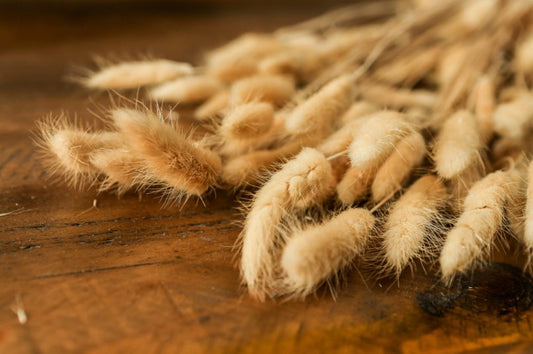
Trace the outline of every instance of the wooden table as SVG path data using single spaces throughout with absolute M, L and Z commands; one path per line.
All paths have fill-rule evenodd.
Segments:
M 390 280 L 374 281 L 366 270 L 348 273 L 335 301 L 326 288 L 304 301 L 253 301 L 240 285 L 232 247 L 240 229 L 234 221 L 241 219 L 234 196 L 220 191 L 206 206 L 192 202 L 181 208 L 162 208 L 158 197 L 129 194 L 119 199 L 109 194 L 98 194 L 93 190 L 78 192 L 47 180 L 31 139 L 36 119 L 64 111 L 80 120 L 96 121 L 91 112 L 110 105 L 108 95 L 89 92 L 63 79 L 80 67 L 93 67 L 91 56 L 130 58 L 144 55 L 199 62 L 203 51 L 221 44 L 244 31 L 259 30 L 267 31 L 320 13 L 326 5 L 303 9 L 267 8 L 199 11 L 194 8 L 187 13 L 171 7 L 161 11 L 89 8 L 85 11 L 27 11 L 14 8 L 0 12 L 0 214 L 0 227 L 0 353 L 125 352 L 360 352 L 445 352 L 465 350 L 531 352 L 533 347 L 529 281 L 508 268 L 493 266 L 453 293 L 438 286 L 419 296 L 437 282 L 434 276 L 418 272 L 403 275 L 398 285 Z M 452 309 L 439 302 L 441 294 L 456 304 Z M 16 310 L 27 315 L 27 322 L 21 325 Z

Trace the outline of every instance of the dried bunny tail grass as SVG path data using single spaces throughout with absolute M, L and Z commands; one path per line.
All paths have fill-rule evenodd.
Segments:
M 39 131 L 36 138 L 36 143 L 41 150 L 43 160 L 49 168 L 49 172 L 53 175 L 64 176 L 68 184 L 76 188 L 81 188 L 96 181 L 99 171 L 91 162 L 91 156 L 95 153 L 102 149 L 113 148 L 120 146 L 121 140 L 117 133 L 111 132 L 90 132 L 87 128 L 83 128 L 77 124 L 68 122 L 66 116 L 62 115 L 56 118 L 51 117 L 37 123 Z
M 164 83 L 149 90 L 148 95 L 151 98 L 159 101 L 174 102 L 188 104 L 198 103 L 206 100 L 222 90 L 223 86 L 218 80 L 208 76 L 190 76 L 181 78 L 168 82 Z
M 274 149 L 253 151 L 249 153 L 230 159 L 224 163 L 221 176 L 222 181 L 227 184 L 234 187 L 242 187 L 256 182 L 262 173 L 275 167 L 276 163 L 293 156 L 299 152 L 305 144 L 299 141 L 293 141 Z
M 414 169 L 422 163 L 426 154 L 426 149 L 424 137 L 419 132 L 413 132 L 412 134 L 404 138 L 396 145 L 395 149 L 378 170 L 371 187 L 373 201 L 378 202 L 384 199 L 396 190 L 400 189 L 408 179 Z
M 239 105 L 239 104 L 259 101 L 268 102 L 276 106 L 281 106 L 290 100 L 295 91 L 295 84 L 294 79 L 288 76 L 276 75 L 270 75 L 262 74 L 244 78 L 234 83 L 231 88 L 230 101 L 230 105 Z
M 376 112 L 381 110 L 380 106 L 374 103 L 366 101 L 357 101 L 352 104 L 348 109 L 341 117 L 339 122 L 342 127 L 360 118 Z
M 533 94 L 527 92 L 523 92 L 516 97 L 516 98 L 509 102 L 498 105 L 493 115 L 494 131 L 505 137 L 521 139 L 528 133 L 533 123 Z
M 480 154 L 483 147 L 479 126 L 475 117 L 467 111 L 461 110 L 451 115 L 442 126 L 433 149 L 433 157 L 438 174 L 442 177 L 447 179 L 451 179 L 457 176 L 471 166 L 477 164 L 481 159 Z
M 374 77 L 378 80 L 393 85 L 400 85 L 409 88 L 425 77 L 435 69 L 443 52 L 443 48 L 439 47 L 430 47 L 428 48 L 424 48 L 409 54 L 385 66 L 383 66 L 376 70 Z
M 328 135 L 332 130 L 336 122 L 353 101 L 354 97 L 354 80 L 352 75 L 343 75 L 332 80 L 313 95 L 296 107 L 287 118 L 285 125 L 287 132 L 295 136 L 309 136 L 314 135 L 323 137 Z
M 264 102 L 254 102 L 250 103 L 246 103 L 235 107 L 223 118 L 219 131 L 220 135 L 226 139 L 252 139 L 265 134 L 270 130 L 274 122 L 274 108 L 271 104 Z
M 408 117 L 400 113 L 392 111 L 381 111 L 368 116 L 356 131 L 353 137 L 353 141 L 349 147 L 349 156 L 353 167 L 357 167 L 366 170 L 378 167 L 390 154 L 399 140 L 416 130 L 414 124 L 410 121 Z
M 117 194 L 120 195 L 133 188 L 147 188 L 140 183 L 145 180 L 145 176 L 148 172 L 144 170 L 142 161 L 128 150 L 120 149 L 106 149 L 98 151 L 90 156 L 90 161 L 93 166 L 107 176 L 100 184 L 99 191 L 116 190 Z
M 325 61 L 317 51 L 316 47 L 311 47 L 307 46 L 303 48 L 290 48 L 261 60 L 259 63 L 258 69 L 260 73 L 265 74 L 285 75 L 294 76 L 297 80 L 299 82 L 307 83 L 312 81 L 318 74 L 325 64 Z
M 529 79 L 533 78 L 533 31 L 529 31 L 517 44 L 514 54 L 513 66 L 518 75 Z
M 219 116 L 223 115 L 224 111 L 229 107 L 230 98 L 230 94 L 229 90 L 222 90 L 212 96 L 198 107 L 196 109 L 194 113 L 194 118 L 200 121 L 209 121 Z
M 330 219 L 321 224 L 312 226 L 292 233 L 283 251 L 281 259 L 281 266 L 285 276 L 284 282 L 286 290 L 295 296 L 304 297 L 312 292 L 322 283 L 350 264 L 356 256 L 363 252 L 373 230 L 375 218 L 368 210 L 360 208 L 356 209 L 349 209 Z
M 353 139 L 355 132 L 359 129 L 363 122 L 365 118 L 361 118 L 361 120 L 353 121 L 346 124 L 336 131 L 330 135 L 317 146 L 317 149 L 324 153 L 328 157 L 346 152 Z
M 533 258 L 533 161 L 529 165 L 527 176 L 527 191 L 526 198 L 525 221 L 524 230 L 523 241 L 527 249 L 526 251 L 530 259 Z
M 439 213 L 446 205 L 448 197 L 446 187 L 436 176 L 427 175 L 417 180 L 394 205 L 391 210 L 385 226 L 385 231 L 383 235 L 383 247 L 386 273 L 392 271 L 398 276 L 412 260 L 427 258 L 435 252 L 437 234 L 440 230 L 436 223 L 432 226 L 437 230 L 431 230 L 432 222 L 441 217 Z
M 465 272 L 476 261 L 488 254 L 495 240 L 495 236 L 502 226 L 506 204 L 515 198 L 520 186 L 520 172 L 513 170 L 493 172 L 472 186 L 464 202 L 464 209 L 453 228 L 447 236 L 440 257 L 440 263 L 443 281 L 449 282 L 453 279 L 454 275 L 460 272 Z
M 283 217 L 295 209 L 303 209 L 320 203 L 332 193 L 334 185 L 334 178 L 329 164 L 324 155 L 313 149 L 308 148 L 303 150 L 293 159 L 289 161 L 256 193 L 253 203 L 247 216 L 244 229 L 241 235 L 242 245 L 241 273 L 243 282 L 247 284 L 250 295 L 262 299 L 271 292 L 275 281 L 275 256 L 278 233 Z
M 111 114 L 114 123 L 133 154 L 143 161 L 146 168 L 156 179 L 168 185 L 169 189 L 195 196 L 200 196 L 216 183 L 221 170 L 221 164 L 220 157 L 215 153 L 193 143 L 173 127 L 165 122 L 153 112 L 128 109 L 115 109 Z
M 468 167 L 449 181 L 449 191 L 452 198 L 451 206 L 454 211 L 458 212 L 462 211 L 463 205 L 464 200 L 468 193 L 470 189 L 473 185 L 484 177 L 487 173 L 486 169 L 481 160 Z
M 358 167 L 349 167 L 346 171 L 336 187 L 337 196 L 343 205 L 348 206 L 363 199 L 367 194 L 374 179 L 376 172 L 376 168 L 363 169 Z
M 485 75 L 479 78 L 475 90 L 475 99 L 474 108 L 475 116 L 479 123 L 479 128 L 482 141 L 486 144 L 492 139 L 494 132 L 492 119 L 495 109 L 496 103 L 494 78 L 487 75 Z
M 273 135 L 280 134 L 280 131 L 283 127 L 283 122 L 274 118 L 274 109 L 271 104 L 264 102 L 255 102 L 243 104 L 232 109 L 224 118 L 219 126 L 218 133 L 222 143 L 220 150 L 221 154 L 225 156 L 237 156 L 255 150 L 261 146 L 266 145 L 274 139 Z
M 388 108 L 395 109 L 418 107 L 431 109 L 435 106 L 438 100 L 438 96 L 432 91 L 420 89 L 405 89 L 374 83 L 363 83 L 360 87 L 360 94 L 364 99 Z
M 226 82 L 232 82 L 247 76 L 257 73 L 258 68 L 258 59 L 275 54 L 282 50 L 284 47 L 280 40 L 269 34 L 263 34 L 247 33 L 225 45 L 207 54 L 206 59 L 206 74 Z
M 158 84 L 184 76 L 193 75 L 194 69 L 189 63 L 162 60 L 157 60 L 124 62 L 106 67 L 90 74 L 88 77 L 81 80 L 82 84 L 88 88 L 97 89 L 134 89 L 144 86 Z

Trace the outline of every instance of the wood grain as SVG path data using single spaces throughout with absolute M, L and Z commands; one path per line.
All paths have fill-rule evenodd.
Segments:
M 305 301 L 270 301 L 259 303 L 249 298 L 240 286 L 232 247 L 240 230 L 238 204 L 232 195 L 221 192 L 207 200 L 207 207 L 191 201 L 181 209 L 173 207 L 163 209 L 156 196 L 128 194 L 119 199 L 109 194 L 98 194 L 93 190 L 78 192 L 48 180 L 37 158 L 31 135 L 37 119 L 64 111 L 82 120 L 96 121 L 91 112 L 110 104 L 107 95 L 91 93 L 65 80 L 75 66 L 90 66 L 92 54 L 135 57 L 138 53 L 181 60 L 199 61 L 203 51 L 226 41 L 244 31 L 255 30 L 267 31 L 319 13 L 324 9 L 317 5 L 297 12 L 280 8 L 218 12 L 126 14 L 99 12 L 74 17 L 48 13 L 41 16 L 3 13 L 0 23 L 0 151 L 0 213 L 16 211 L 0 218 L 0 353 L 51 353 L 74 352 L 104 353 L 287 352 L 425 352 L 490 351 L 529 352 L 533 349 L 532 310 L 503 315 L 460 307 L 451 309 L 441 317 L 431 316 L 418 306 L 416 296 L 436 283 L 435 277 L 420 272 L 403 275 L 398 285 L 389 280 L 373 281 L 366 270 L 349 272 L 334 301 L 327 288 Z M 28 317 L 27 324 L 20 324 L 12 309 L 18 295 Z M 499 301 L 490 297 L 482 301 Z

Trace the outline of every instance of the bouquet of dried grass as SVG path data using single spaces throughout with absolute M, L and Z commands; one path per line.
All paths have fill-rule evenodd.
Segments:
M 126 62 L 103 67 L 80 80 L 88 88 L 104 90 L 139 89 L 151 100 L 195 105 L 196 134 L 187 133 L 170 114 L 143 108 L 112 108 L 108 130 L 90 131 L 61 117 L 40 122 L 40 143 L 55 173 L 65 176 L 75 186 L 97 185 L 100 190 L 136 191 L 159 189 L 169 202 L 183 202 L 190 197 L 203 198 L 214 188 L 247 189 L 254 195 L 247 207 L 243 231 L 239 239 L 241 278 L 251 294 L 259 299 L 276 296 L 308 296 L 322 283 L 331 281 L 358 258 L 370 261 L 380 274 L 399 274 L 417 261 L 440 262 L 440 273 L 445 282 L 485 260 L 506 226 L 522 243 L 529 258 L 533 253 L 533 164 L 529 164 L 533 119 L 533 94 L 529 88 L 533 80 L 533 0 L 447 0 L 443 1 L 383 2 L 355 5 L 270 34 L 246 34 L 207 54 L 202 67 L 165 60 Z M 354 26 L 364 15 L 380 19 Z

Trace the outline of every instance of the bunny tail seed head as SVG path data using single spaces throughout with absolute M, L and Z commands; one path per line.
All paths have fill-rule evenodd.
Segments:
M 94 89 L 135 89 L 144 86 L 158 84 L 184 76 L 193 75 L 194 69 L 189 63 L 176 62 L 168 60 L 152 60 L 146 61 L 124 62 L 119 64 L 106 67 L 92 74 L 81 82 L 87 87 Z
M 293 78 L 287 76 L 273 75 L 258 75 L 242 79 L 234 83 L 231 88 L 230 101 L 232 105 L 238 105 L 244 103 L 260 101 L 261 102 L 267 102 L 277 106 L 281 106 L 291 99 L 295 91 L 295 83 Z
M 241 139 L 245 140 L 250 139 L 254 139 L 267 133 L 273 125 L 274 119 L 274 109 L 271 104 L 263 102 L 254 102 L 240 105 L 231 110 L 224 118 L 220 127 L 220 135 L 227 140 L 237 139 Z
M 119 146 L 120 139 L 117 133 L 107 132 L 92 133 L 74 124 L 67 122 L 65 117 L 62 116 L 56 119 L 51 119 L 39 122 L 39 134 L 37 139 L 37 143 L 41 149 L 44 161 L 49 168 L 50 174 L 64 176 L 69 183 L 76 188 L 80 188 L 89 183 L 89 184 L 94 182 L 99 172 L 91 162 L 91 156 L 102 149 L 113 148 Z
M 445 206 L 447 198 L 446 186 L 436 177 L 431 175 L 427 175 L 417 180 L 397 202 L 393 206 L 385 226 L 385 231 L 383 235 L 383 245 L 387 267 L 399 275 L 406 266 L 415 258 L 421 258 L 430 253 L 430 250 L 424 249 L 424 243 L 428 236 L 428 227 L 434 218 L 438 216 L 441 209 Z
M 201 102 L 206 100 L 220 91 L 223 87 L 220 82 L 213 78 L 206 76 L 188 76 L 164 83 L 151 89 L 148 93 L 149 97 L 154 100 L 187 104 L 192 104 Z
M 331 131 L 337 120 L 339 120 L 344 111 L 348 109 L 354 98 L 354 81 L 351 75 L 343 75 L 331 81 L 323 87 L 316 93 L 295 108 L 287 118 L 285 125 L 287 132 L 296 136 L 311 135 L 327 136 Z
M 395 149 L 378 170 L 371 187 L 373 201 L 378 202 L 384 199 L 391 193 L 401 188 L 407 181 L 414 168 L 421 164 L 426 154 L 425 141 L 422 135 L 417 132 L 413 132 L 412 134 L 404 138 L 397 144 Z
M 333 193 L 335 180 L 330 166 L 323 154 L 313 149 L 305 148 L 297 156 L 290 160 L 277 172 L 269 180 L 256 194 L 242 233 L 242 247 L 241 270 L 243 282 L 247 284 L 250 295 L 262 299 L 271 292 L 275 282 L 276 256 L 276 244 L 280 243 L 278 231 L 283 217 L 289 214 L 294 210 L 301 210 L 320 203 L 326 198 Z
M 464 201 L 464 209 L 453 228 L 447 236 L 440 257 L 440 262 L 442 277 L 445 281 L 451 280 L 456 273 L 463 272 L 470 268 L 473 263 L 489 253 L 497 232 L 502 226 L 505 204 L 515 197 L 520 185 L 520 175 L 515 169 L 506 171 L 497 171 L 488 175 L 473 185 Z
M 357 167 L 365 170 L 369 169 L 376 168 L 385 160 L 394 149 L 396 143 L 402 138 L 414 131 L 414 124 L 403 114 L 392 111 L 380 111 L 368 116 L 356 131 L 353 137 L 353 141 L 349 148 L 349 156 L 353 167 Z
M 349 209 L 321 224 L 306 228 L 291 235 L 283 251 L 281 259 L 281 266 L 285 275 L 285 283 L 288 291 L 302 297 L 311 293 L 324 281 L 350 264 L 356 256 L 364 250 L 375 222 L 373 215 L 367 209 Z
M 144 161 L 145 166 L 155 178 L 172 188 L 183 191 L 189 194 L 199 196 L 206 192 L 208 188 L 215 184 L 221 169 L 220 157 L 214 152 L 199 146 L 190 141 L 173 127 L 163 122 L 158 116 L 151 112 L 146 112 L 128 109 L 117 109 L 112 112 L 112 118 L 131 151 Z
M 455 113 L 446 120 L 439 133 L 433 151 L 433 156 L 438 174 L 444 178 L 451 179 L 457 176 L 471 166 L 479 162 L 480 158 L 480 154 L 483 144 L 478 123 L 475 117 L 467 111 L 463 110 Z

